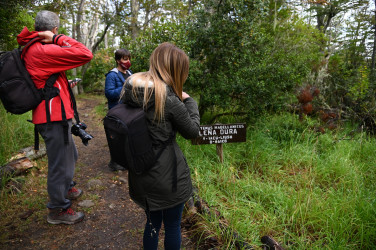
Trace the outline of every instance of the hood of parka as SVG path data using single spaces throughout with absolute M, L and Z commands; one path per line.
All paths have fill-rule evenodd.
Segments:
M 131 78 L 128 82 L 127 80 L 124 86 L 124 93 L 121 99 L 123 103 L 124 103 L 128 104 L 134 107 L 143 107 L 144 95 L 144 87 L 139 87 L 135 89 L 135 94 L 134 94 L 132 89 L 133 87 Z M 153 92 L 147 107 L 148 109 L 154 106 L 155 101 L 155 97 L 154 92 Z M 149 84 L 150 88 L 152 86 L 152 82 L 150 82 Z
M 136 88 L 135 93 L 135 95 L 132 91 L 133 85 L 132 86 L 132 81 L 131 78 L 128 82 L 127 80 L 124 86 L 124 93 L 121 99 L 122 102 L 130 105 L 136 107 L 143 107 L 144 95 L 144 87 L 140 87 Z M 149 109 L 155 106 L 155 96 L 154 92 L 153 92 L 151 97 L 146 108 Z M 175 94 L 172 89 L 172 88 L 166 85 L 166 92 L 167 90 L 166 96 L 175 95 Z M 153 86 L 153 82 L 149 81 L 148 87 L 152 87 Z
M 17 36 L 17 41 L 19 45 L 23 46 L 25 45 L 32 39 L 39 36 L 38 32 L 36 31 L 29 31 L 27 27 L 24 27 L 20 34 L 18 35 Z

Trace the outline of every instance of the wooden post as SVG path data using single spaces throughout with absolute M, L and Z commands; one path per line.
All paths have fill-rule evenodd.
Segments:
M 216 144 L 216 148 L 217 154 L 219 157 L 221 163 L 223 163 L 223 144 Z

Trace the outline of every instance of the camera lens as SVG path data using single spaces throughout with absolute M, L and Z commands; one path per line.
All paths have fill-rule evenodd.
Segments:
M 92 139 L 94 137 L 85 131 L 86 127 L 87 128 L 86 124 L 82 123 L 77 123 L 79 124 L 74 124 L 71 129 L 71 133 L 76 136 L 80 137 L 84 145 L 86 146 L 88 145 L 88 141 Z

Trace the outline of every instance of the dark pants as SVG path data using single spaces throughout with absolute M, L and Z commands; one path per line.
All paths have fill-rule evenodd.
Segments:
M 49 209 L 60 208 L 65 209 L 71 207 L 71 202 L 66 197 L 69 189 L 74 185 L 73 178 L 75 166 L 78 156 L 77 150 L 70 131 L 73 122 L 69 119 L 68 144 L 65 144 L 64 139 L 63 122 L 53 122 L 49 125 L 45 124 L 37 124 L 37 130 L 45 141 L 48 160 L 48 166 L 47 189 L 50 199 L 47 205 Z
M 157 232 L 152 234 L 152 229 L 149 223 L 149 219 L 147 214 L 147 221 L 145 227 L 143 239 L 143 245 L 145 250 L 153 250 L 158 248 L 158 237 L 161 226 L 163 221 L 164 226 L 165 230 L 165 235 L 164 246 L 166 250 L 173 250 L 180 249 L 181 241 L 181 229 L 180 225 L 184 206 L 184 203 L 183 203 L 171 208 L 163 210 L 150 212 L 150 219 L 154 228 Z

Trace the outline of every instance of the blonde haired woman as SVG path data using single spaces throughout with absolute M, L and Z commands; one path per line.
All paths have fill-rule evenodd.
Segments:
M 165 249 L 180 249 L 181 239 L 180 225 L 184 204 L 190 197 L 192 193 L 192 186 L 189 167 L 183 154 L 175 140 L 176 131 L 187 139 L 198 137 L 200 120 L 197 103 L 186 93 L 182 91 L 183 85 L 187 78 L 189 69 L 189 58 L 181 49 L 170 43 L 161 43 L 153 52 L 150 58 L 150 66 L 149 71 L 135 74 L 131 76 L 124 86 L 121 99 L 125 103 L 134 106 L 140 106 L 144 108 L 148 122 L 148 126 L 153 142 L 157 145 L 155 149 L 157 154 L 159 145 L 167 144 L 154 167 L 144 174 L 138 175 L 129 171 L 129 190 L 131 198 L 146 211 L 147 219 L 143 239 L 144 249 L 157 249 L 159 231 L 163 222 L 165 230 L 165 239 L 164 243 Z

